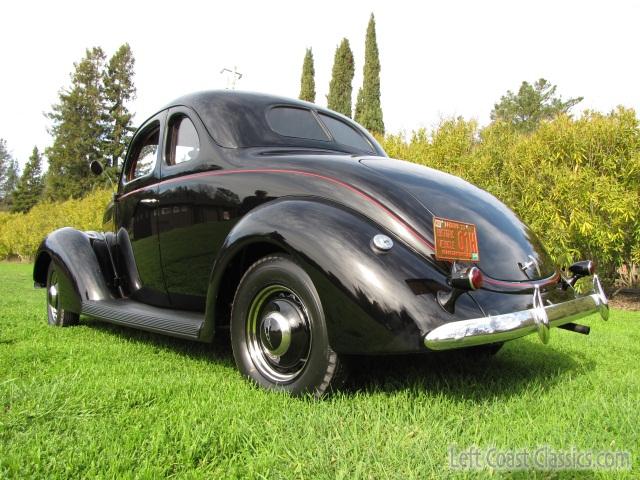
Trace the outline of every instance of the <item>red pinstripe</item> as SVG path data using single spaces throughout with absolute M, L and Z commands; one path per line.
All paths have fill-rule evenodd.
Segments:
M 375 205 L 399 223 L 405 228 L 419 241 L 435 252 L 435 246 L 421 235 L 421 234 L 376 199 L 354 186 L 337 179 L 327 176 L 319 174 L 297 170 L 285 169 L 238 169 L 236 170 L 226 170 L 201 172 L 163 180 L 158 183 L 133 190 L 122 195 L 120 198 L 124 198 L 135 193 L 160 185 L 164 185 L 207 176 L 218 176 L 234 174 L 251 173 L 259 173 L 290 174 L 316 178 L 338 185 L 360 196 L 369 202 Z M 551 278 L 543 280 L 539 282 L 511 282 L 498 280 L 485 276 L 485 281 L 491 284 L 512 287 L 525 287 L 544 286 L 556 282 L 560 275 L 556 272 Z
M 243 169 L 241 170 L 226 170 L 201 172 L 168 179 L 155 184 L 137 189 L 122 195 L 120 198 L 124 198 L 134 193 L 160 185 L 164 185 L 177 182 L 207 176 L 219 176 L 231 174 L 252 173 L 277 173 L 298 175 L 316 178 L 338 185 L 351 191 L 364 198 L 375 205 L 405 227 L 415 238 L 428 247 L 433 250 L 435 246 L 419 234 L 416 230 L 374 198 L 364 192 L 353 186 L 340 180 L 330 177 L 324 175 L 296 170 L 282 169 Z

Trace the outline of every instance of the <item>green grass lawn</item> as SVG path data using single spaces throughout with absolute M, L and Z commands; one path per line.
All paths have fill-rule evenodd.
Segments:
M 444 475 L 476 478 L 493 475 L 491 470 L 454 472 L 447 467 L 449 445 L 533 449 L 544 444 L 556 449 L 630 450 L 634 463 L 633 471 L 595 473 L 596 477 L 637 478 L 640 431 L 640 312 L 613 311 L 608 324 L 595 317 L 586 322 L 593 327 L 589 337 L 554 328 L 550 344 L 544 347 L 534 336 L 510 343 L 492 359 L 473 359 L 456 352 L 422 357 L 373 359 L 357 361 L 351 381 L 341 392 L 323 401 L 297 399 L 256 389 L 239 376 L 228 346 L 196 344 L 122 328 L 86 319 L 79 326 L 65 329 L 47 326 L 44 291 L 32 289 L 31 265 L 0 263 L 0 478 L 143 477 L 215 478 L 228 477 L 273 478 L 429 478 Z M 537 478 L 593 477 L 593 472 L 536 472 Z M 532 474 L 519 471 L 519 476 L 530 478 Z

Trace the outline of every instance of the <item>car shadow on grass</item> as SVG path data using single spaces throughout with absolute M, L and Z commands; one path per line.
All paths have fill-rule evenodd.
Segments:
M 485 398 L 516 395 L 526 390 L 547 388 L 561 381 L 568 373 L 573 377 L 585 374 L 595 368 L 593 357 L 573 350 L 570 355 L 545 345 L 527 340 L 518 340 L 508 343 L 495 355 L 479 355 L 459 350 L 412 355 L 361 356 L 347 358 L 350 374 L 346 383 L 337 393 L 344 395 L 369 395 L 386 392 L 410 391 L 416 393 L 438 393 L 469 400 L 479 401 Z M 107 323 L 84 317 L 82 324 L 93 329 L 121 337 L 129 342 L 137 342 L 174 352 L 194 359 L 210 361 L 228 367 L 235 368 L 228 332 L 224 331 L 214 339 L 213 345 L 174 338 Z
M 228 332 L 224 331 L 217 335 L 212 344 L 199 342 L 167 336 L 109 323 L 86 317 L 82 317 L 81 324 L 95 330 L 118 336 L 130 342 L 137 342 L 141 344 L 151 345 L 158 349 L 164 349 L 199 360 L 210 360 L 228 366 L 235 366 L 232 353 Z
M 390 392 L 404 390 L 440 393 L 450 396 L 477 401 L 498 396 L 506 397 L 518 394 L 526 390 L 545 389 L 563 380 L 569 374 L 573 377 L 583 375 L 594 369 L 597 363 L 592 358 L 580 352 L 564 353 L 548 346 L 526 340 L 518 340 L 508 343 L 495 355 L 485 355 L 458 350 L 425 354 L 376 357 L 350 357 L 351 371 L 350 382 L 346 387 L 347 391 L 363 393 Z

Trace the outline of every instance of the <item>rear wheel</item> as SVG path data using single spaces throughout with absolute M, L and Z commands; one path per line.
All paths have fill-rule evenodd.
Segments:
M 343 382 L 344 372 L 339 356 L 330 348 L 322 307 L 316 290 L 311 280 L 304 270 L 285 255 L 272 255 L 259 260 L 248 269 L 239 284 L 232 307 L 231 338 L 234 357 L 240 371 L 260 386 L 270 389 L 284 390 L 296 395 L 309 393 L 320 397 Z
M 47 282 L 46 286 L 47 296 L 47 313 L 49 325 L 59 326 L 64 327 L 78 324 L 79 320 L 79 315 L 75 313 L 69 312 L 63 309 L 61 299 L 59 279 L 59 273 L 53 261 L 49 265 L 47 276 Z

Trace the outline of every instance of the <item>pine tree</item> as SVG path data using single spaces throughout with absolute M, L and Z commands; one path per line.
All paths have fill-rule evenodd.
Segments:
M 5 183 L 6 173 L 12 158 L 7 148 L 6 144 L 6 140 L 0 138 L 0 203 L 3 199 L 3 193 L 4 191 L 3 187 Z
M 509 90 L 506 95 L 502 96 L 499 102 L 495 104 L 491 114 L 492 121 L 500 121 L 508 123 L 514 126 L 516 130 L 527 133 L 533 132 L 543 121 L 550 120 L 563 113 L 568 113 L 571 108 L 582 101 L 583 97 L 570 98 L 564 102 L 561 96 L 556 94 L 557 86 L 542 78 L 531 84 L 523 80 L 517 94 Z
M 95 47 L 86 51 L 86 55 L 79 63 L 74 64 L 75 70 L 71 76 L 71 88 L 59 92 L 59 103 L 52 106 L 52 112 L 47 115 L 53 124 L 50 132 L 54 139 L 53 145 L 46 149 L 49 165 L 45 194 L 47 198 L 58 200 L 73 197 L 80 197 L 89 190 L 95 179 L 91 174 L 87 165 L 94 160 L 103 160 L 103 146 L 105 135 L 107 130 L 102 81 L 105 55 L 101 48 Z
M 301 88 L 299 96 L 299 99 L 310 102 L 315 102 L 315 82 L 314 78 L 315 74 L 313 54 L 311 48 L 307 48 L 304 59 L 301 80 Z
M 9 206 L 13 204 L 13 196 L 19 180 L 20 175 L 19 170 L 19 165 L 16 159 L 11 159 L 8 166 L 4 184 L 3 187 L 4 192 L 3 195 L 5 204 Z
M 27 163 L 13 195 L 12 211 L 17 212 L 28 212 L 41 198 L 43 189 L 42 168 L 42 157 L 37 147 L 34 147 L 32 154 Z
M 4 139 L 0 139 L 0 204 L 5 208 L 12 204 L 12 195 L 16 187 L 19 173 L 17 161 L 12 157 L 8 150 Z
M 133 115 L 128 110 L 126 104 L 135 98 L 136 92 L 133 80 L 135 60 L 129 45 L 125 42 L 110 59 L 103 74 L 104 96 L 107 116 L 106 123 L 107 129 L 103 151 L 104 161 L 112 167 L 118 167 L 118 159 L 123 159 L 125 150 L 130 140 L 134 130 L 131 120 Z
M 328 108 L 345 115 L 351 118 L 352 108 L 352 82 L 354 74 L 354 58 L 347 39 L 345 37 L 336 50 L 329 89 L 329 93 L 327 97 L 328 104 Z
M 375 19 L 372 12 L 367 29 L 365 45 L 365 59 L 363 73 L 363 84 L 358 93 L 355 110 L 355 120 L 373 133 L 384 134 L 384 125 L 380 99 L 380 67 L 379 54 L 376 37 L 375 24 Z

